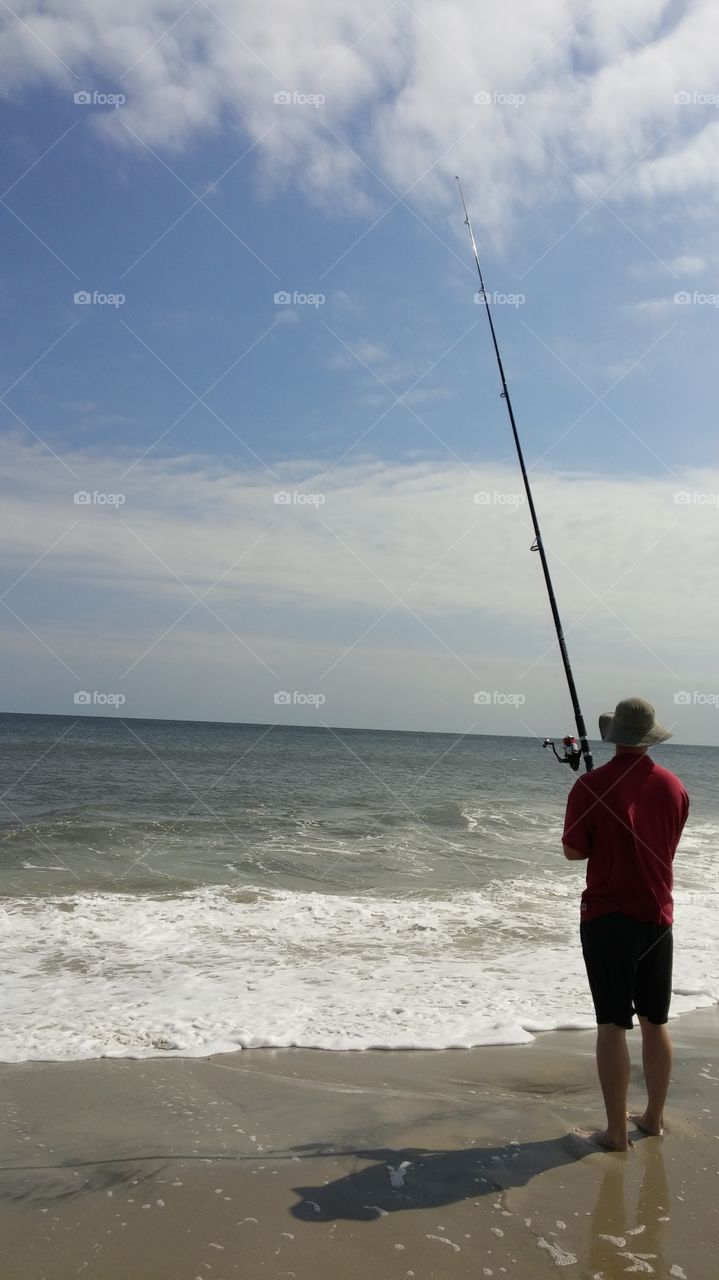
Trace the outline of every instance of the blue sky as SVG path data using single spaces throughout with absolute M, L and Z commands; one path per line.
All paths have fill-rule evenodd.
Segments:
M 711 6 L 599 5 L 518 4 L 500 26 L 465 2 L 374 5 L 349 16 L 340 5 L 241 5 L 130 5 L 121 19 L 110 6 L 20 4 L 4 35 L 3 268 L 2 424 L 6 442 L 5 708 L 73 714 L 73 690 L 125 690 L 125 714 L 544 734 L 563 730 L 568 706 L 531 542 L 515 461 L 453 174 L 463 177 L 513 397 L 589 719 L 629 691 L 653 697 L 682 740 L 717 742 L 714 582 L 719 464 L 713 409 L 719 288 L 715 239 L 718 59 Z M 276 690 L 328 692 L 322 707 L 274 704 Z M 478 711 L 475 690 L 524 692 L 524 711 L 497 700 Z M 120 107 L 73 101 L 76 93 L 125 95 Z M 275 92 L 324 95 L 321 105 L 274 102 Z M 122 503 L 73 503 L 76 491 L 122 496 Z M 322 298 L 319 304 L 274 302 L 277 291 Z M 277 490 L 322 498 L 277 506 Z M 124 301 L 75 303 L 78 291 Z
M 33 414 L 62 444 L 110 443 L 145 449 L 188 405 L 188 391 L 161 363 L 163 359 L 197 395 L 222 377 L 209 402 L 264 459 L 313 456 L 333 457 L 367 427 L 367 397 L 377 396 L 377 415 L 392 401 L 375 374 L 397 394 L 421 375 L 422 412 L 439 441 L 400 407 L 370 437 L 378 456 L 397 457 L 414 448 L 445 457 L 447 444 L 465 456 L 504 457 L 508 452 L 483 314 L 473 303 L 476 281 L 456 190 L 447 181 L 446 207 L 425 226 L 399 203 L 367 232 L 393 198 L 370 174 L 366 184 L 377 211 L 328 215 L 297 186 L 266 193 L 252 153 L 229 174 L 201 203 L 192 204 L 251 144 L 239 129 L 188 148 L 188 154 L 155 157 L 142 148 L 120 153 L 97 140 L 98 117 L 113 108 L 74 105 L 67 94 L 45 91 L 8 110 L 6 172 L 18 178 L 29 162 L 55 143 L 51 153 L 18 182 L 6 201 L 25 227 L 6 211 L 8 344 L 5 348 L 6 379 L 24 369 L 74 323 L 75 329 L 16 390 L 10 404 L 20 415 Z M 639 222 L 647 249 L 600 204 L 552 250 L 552 243 L 583 209 L 567 199 L 551 220 L 525 217 L 508 244 L 482 243 L 482 183 L 470 168 L 462 175 L 468 191 L 478 192 L 472 212 L 490 290 L 527 299 L 499 310 L 497 321 L 530 458 L 544 452 L 564 429 L 635 360 L 641 367 L 612 393 L 611 406 L 642 435 L 638 441 L 600 404 L 562 442 L 559 466 L 638 470 L 717 460 L 716 435 L 703 407 L 712 387 L 710 356 L 716 333 L 716 307 L 634 314 L 637 304 L 669 302 L 679 289 L 713 288 L 710 270 L 678 271 L 672 264 L 694 246 L 680 220 L 661 234 Z M 165 449 L 195 449 L 200 438 L 212 452 L 240 457 L 228 432 L 199 406 L 174 429 Z M 281 289 L 325 296 L 324 305 L 292 308 L 292 324 L 274 331 L 223 378 L 228 366 L 281 318 L 272 297 Z M 78 289 L 125 295 L 123 306 L 75 308 L 72 297 Z M 341 343 L 361 353 L 373 347 L 366 369 Z

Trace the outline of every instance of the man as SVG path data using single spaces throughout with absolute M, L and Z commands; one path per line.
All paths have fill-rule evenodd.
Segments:
M 607 1128 L 586 1136 L 603 1148 L 623 1151 L 629 1148 L 626 1105 L 631 1068 L 625 1032 L 633 1027 L 633 1013 L 638 1014 L 642 1035 L 643 1070 L 649 1099 L 643 1113 L 629 1117 L 641 1130 L 654 1135 L 662 1134 L 663 1111 L 671 1070 L 671 1044 L 666 1025 L 671 997 L 673 898 L 673 858 L 689 811 L 688 796 L 680 780 L 648 757 L 647 749 L 672 735 L 656 721 L 653 705 L 634 696 L 619 702 L 614 713 L 599 716 L 601 739 L 615 744 L 615 756 L 606 764 L 579 778 L 569 794 L 563 837 L 564 854 L 570 860 L 587 859 L 587 880 L 581 903 L 581 943 L 597 1019 L 597 1067 L 607 1113 Z

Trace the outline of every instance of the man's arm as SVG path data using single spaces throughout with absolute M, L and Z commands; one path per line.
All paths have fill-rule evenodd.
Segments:
M 588 857 L 587 853 L 580 852 L 563 843 L 563 849 L 564 855 L 567 860 L 582 860 Z
M 586 820 L 587 811 L 591 806 L 591 796 L 587 791 L 585 782 L 583 778 L 576 781 L 568 797 L 562 840 L 562 846 L 565 858 L 571 861 L 588 859 L 591 844 L 591 837 Z

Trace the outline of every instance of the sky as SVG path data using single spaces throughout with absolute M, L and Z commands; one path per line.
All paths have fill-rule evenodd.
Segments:
M 711 2 L 527 0 L 482 7 L 465 0 L 368 0 L 360 7 L 333 0 L 125 0 L 18 0 L 2 5 L 2 263 L 0 376 L 3 443 L 2 708 L 12 711 L 561 736 L 574 726 L 457 188 L 462 177 L 585 718 L 594 733 L 598 715 L 631 693 L 649 698 L 678 741 L 719 745 L 718 599 L 719 441 L 715 425 L 719 266 L 715 229 L 719 180 L 719 13 Z

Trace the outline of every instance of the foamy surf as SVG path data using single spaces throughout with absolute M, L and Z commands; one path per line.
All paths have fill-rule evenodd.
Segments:
M 259 889 L 252 886 L 212 886 L 175 895 L 95 893 L 4 900 L 0 904 L 0 955 L 4 976 L 4 1012 L 0 1027 L 1 1061 L 85 1059 L 108 1056 L 140 1058 L 170 1054 L 192 1056 L 257 1047 L 309 1047 L 329 1050 L 470 1048 L 477 1045 L 527 1043 L 537 1031 L 594 1025 L 577 936 L 578 884 L 565 869 L 532 877 L 490 880 L 482 889 L 442 897 L 351 895 Z M 690 891 L 677 894 L 677 953 L 673 1013 L 711 1003 L 719 997 L 719 959 L 712 944 L 715 908 L 706 895 Z
M 0 715 L 0 765 L 9 804 L 0 816 L 0 957 L 4 971 L 0 1013 L 0 1058 L 9 1061 L 209 1053 L 246 1047 L 295 1045 L 328 1049 L 435 1048 L 526 1042 L 543 1029 L 592 1026 L 593 1016 L 577 934 L 583 867 L 566 864 L 561 853 L 561 824 L 570 780 L 531 739 L 144 721 Z M 708 1003 L 718 995 L 716 850 L 719 833 L 715 750 L 668 745 L 661 758 L 685 780 L 693 808 L 677 857 L 675 1012 Z

